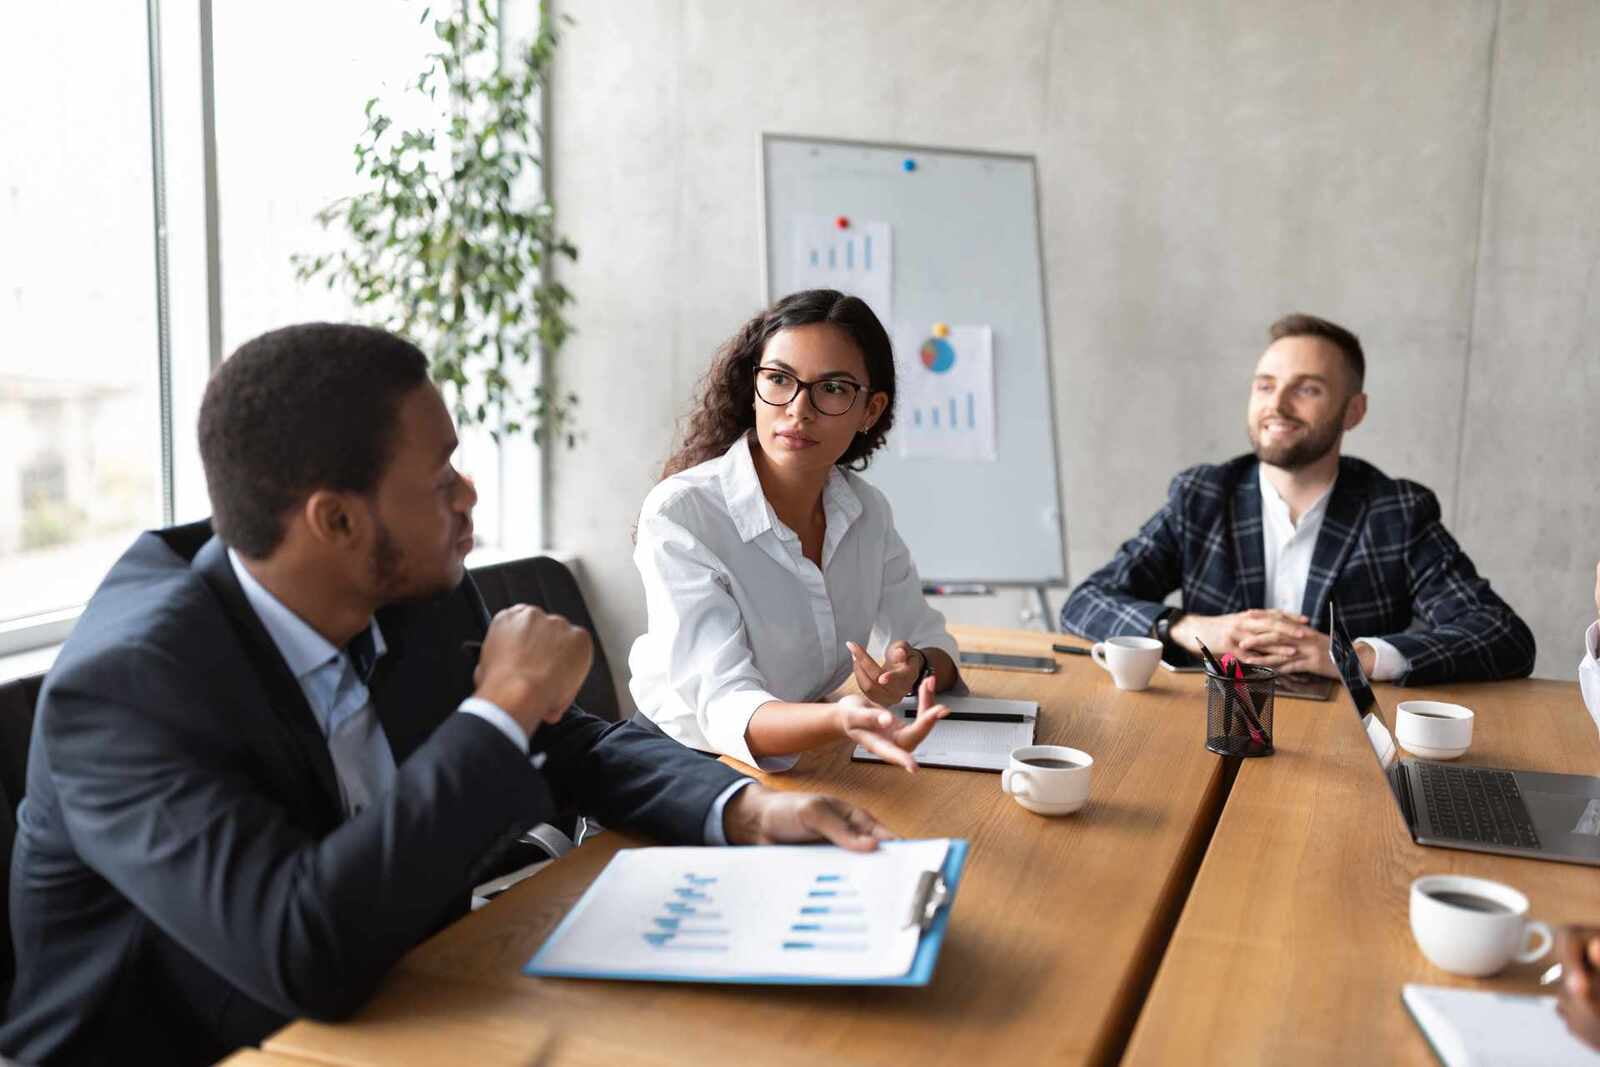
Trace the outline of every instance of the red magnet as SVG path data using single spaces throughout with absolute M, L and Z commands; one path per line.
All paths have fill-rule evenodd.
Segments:
M 842 215 L 837 217 L 835 221 L 837 228 L 842 230 L 848 228 L 850 224 L 848 217 Z

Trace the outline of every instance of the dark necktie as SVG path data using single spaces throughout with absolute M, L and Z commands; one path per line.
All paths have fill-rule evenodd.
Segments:
M 372 633 L 371 624 L 345 645 L 345 651 L 362 683 L 367 684 L 370 680 L 377 657 L 375 642 Z

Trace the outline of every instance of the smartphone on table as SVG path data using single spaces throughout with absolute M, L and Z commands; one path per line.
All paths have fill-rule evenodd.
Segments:
M 959 665 L 981 668 L 1025 671 L 1041 673 L 1055 673 L 1058 669 L 1057 662 L 1052 658 L 1046 657 L 961 650 L 959 654 Z

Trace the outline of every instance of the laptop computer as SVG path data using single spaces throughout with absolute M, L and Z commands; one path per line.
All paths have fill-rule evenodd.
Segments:
M 1418 844 L 1600 866 L 1600 777 L 1508 770 L 1398 757 L 1392 733 L 1334 605 L 1330 604 L 1331 655 L 1413 840 Z

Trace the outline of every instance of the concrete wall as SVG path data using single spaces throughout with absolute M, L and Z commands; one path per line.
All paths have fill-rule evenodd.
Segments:
M 1062 487 L 1073 576 L 1093 570 L 1160 502 L 1170 475 L 1184 465 L 1243 452 L 1247 376 L 1273 317 L 1292 308 L 1326 315 L 1358 330 L 1368 351 L 1372 414 L 1346 449 L 1436 489 L 1457 537 L 1539 634 L 1541 674 L 1571 676 L 1599 550 L 1600 276 L 1600 6 L 1586 0 L 1164 4 L 869 0 L 849 5 L 698 0 L 590 3 L 564 5 L 573 15 L 553 86 L 554 190 L 563 226 L 583 251 L 567 278 L 577 293 L 579 333 L 562 357 L 564 379 L 581 394 L 586 440 L 554 458 L 550 521 L 557 546 L 575 550 L 620 682 L 629 645 L 643 626 L 643 597 L 629 556 L 631 526 L 713 348 L 759 305 L 759 136 L 762 130 L 1036 153 L 1039 159 Z M 952 617 L 1014 626 L 1024 598 L 1011 593 L 992 602 L 953 602 Z

